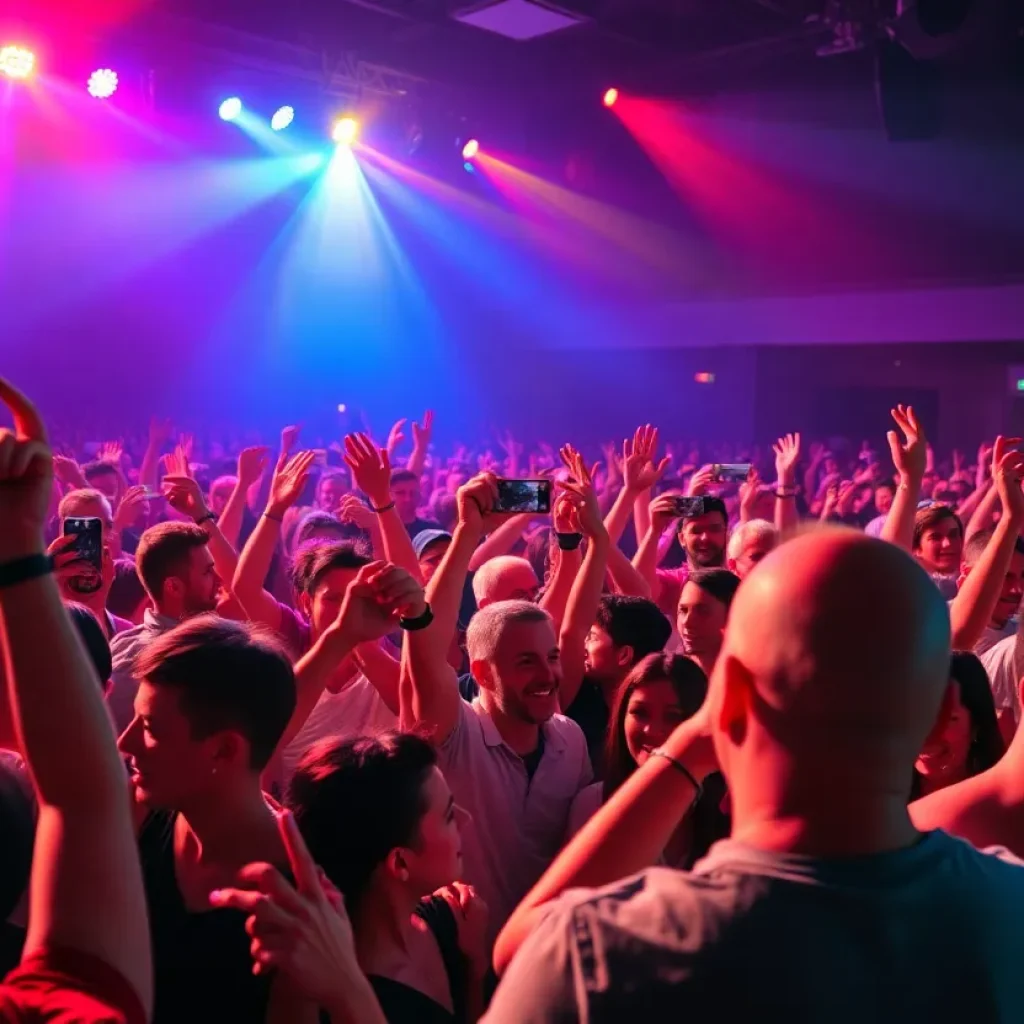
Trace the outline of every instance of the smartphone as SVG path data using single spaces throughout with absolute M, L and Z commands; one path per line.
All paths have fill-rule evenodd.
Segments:
M 80 560 L 90 563 L 98 572 L 102 571 L 102 552 L 103 548 L 102 531 L 102 521 L 95 517 L 68 517 L 63 520 L 63 536 L 75 536 L 76 540 L 73 549 Z
M 749 462 L 744 464 L 714 464 L 711 469 L 716 482 L 727 483 L 734 483 L 746 481 L 750 473 L 751 465 Z
M 683 518 L 690 518 L 704 514 L 704 499 L 700 496 L 673 496 L 673 503 L 676 516 Z
M 498 501 L 495 507 L 495 512 L 510 513 L 549 513 L 551 508 L 552 481 L 543 479 L 499 479 L 497 483 Z

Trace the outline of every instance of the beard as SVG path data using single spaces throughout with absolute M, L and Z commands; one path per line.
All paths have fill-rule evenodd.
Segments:
M 99 574 L 91 573 L 86 575 L 75 576 L 68 579 L 68 589 L 74 593 L 86 596 L 90 596 L 98 592 L 102 586 L 102 580 Z

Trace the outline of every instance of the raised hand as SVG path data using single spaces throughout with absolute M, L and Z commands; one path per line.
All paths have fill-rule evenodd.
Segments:
M 1017 523 L 1024 523 L 1024 492 L 1021 487 L 1021 479 L 1024 472 L 1024 454 L 1012 446 L 1020 443 L 1021 438 L 1006 438 L 999 435 L 994 443 L 991 462 L 992 476 L 1000 498 L 1004 514 Z
M 310 451 L 303 451 L 289 458 L 282 451 L 272 479 L 267 511 L 270 515 L 280 518 L 284 512 L 298 501 L 304 490 L 317 453 Z
M 347 435 L 344 442 L 345 450 L 344 460 L 352 472 L 354 483 L 367 497 L 375 508 L 382 508 L 391 502 L 390 491 L 391 467 L 388 449 L 378 449 L 366 434 L 358 433 Z
M 301 424 L 299 425 L 289 425 L 282 429 L 280 437 L 280 452 L 286 456 L 290 456 L 297 445 L 302 428 Z
M 14 430 L 0 429 L 0 562 L 44 552 L 43 534 L 53 488 L 53 463 L 43 420 L 29 399 L 5 380 L 0 377 L 0 398 L 13 415 Z
M 161 460 L 166 474 L 176 476 L 191 476 L 190 455 L 191 441 L 187 447 L 183 439 L 183 443 L 179 443 L 171 454 L 164 455 Z
M 291 813 L 285 810 L 279 817 L 279 827 L 295 882 L 294 887 L 271 865 L 264 863 L 246 865 L 238 875 L 239 888 L 216 890 L 209 895 L 213 907 L 237 909 L 247 914 L 246 931 L 252 938 L 253 973 L 264 974 L 279 970 L 300 992 L 318 1005 L 328 1007 L 336 1005 L 339 988 L 358 972 L 353 931 L 341 900 L 332 900 Z
M 54 470 L 57 480 L 66 487 L 73 488 L 87 487 L 87 483 L 82 473 L 81 468 L 76 460 L 69 456 L 54 454 L 52 457 Z
M 478 977 L 485 974 L 489 966 L 487 935 L 489 912 L 487 905 L 471 885 L 456 881 L 436 891 L 434 895 L 443 898 L 448 905 L 457 924 L 458 942 L 459 949 L 469 961 Z
M 404 431 L 408 421 L 404 418 L 401 418 L 393 425 L 389 434 L 386 447 L 389 457 L 393 457 L 400 444 L 404 442 L 406 436 Z
M 336 621 L 330 628 L 339 630 L 355 644 L 376 641 L 394 631 L 398 626 L 399 618 L 416 618 L 424 612 L 426 603 L 422 585 L 405 570 L 385 562 L 375 562 L 363 567 L 347 590 Z
M 134 485 L 127 489 L 118 505 L 114 518 L 114 530 L 123 530 L 129 528 L 137 522 L 140 514 L 148 510 L 148 496 L 146 487 L 141 485 Z
M 342 498 L 336 514 L 343 523 L 350 523 L 367 532 L 372 532 L 378 525 L 377 516 L 364 502 L 354 495 L 349 494 Z
M 752 519 L 752 511 L 760 493 L 761 480 L 756 466 L 752 465 L 747 478 L 739 487 L 739 501 L 743 519 Z
M 663 494 L 653 500 L 650 507 L 650 514 L 651 528 L 660 536 L 668 526 L 679 518 L 676 502 L 676 495 L 670 494 Z
M 123 440 L 105 442 L 101 445 L 97 453 L 97 459 L 103 462 L 107 462 L 119 467 L 121 466 L 124 451 Z
M 424 415 L 422 424 L 413 421 L 411 427 L 414 445 L 419 448 L 426 448 L 431 442 L 433 433 L 434 419 L 434 412 L 427 409 Z
M 269 463 L 269 448 L 265 446 L 255 446 L 243 449 L 238 455 L 237 474 L 240 483 L 243 488 L 248 488 L 259 481 L 262 477 Z
M 687 490 L 687 496 L 693 497 L 706 494 L 714 482 L 714 473 L 711 465 L 705 465 L 691 477 Z
M 459 524 L 474 530 L 485 531 L 498 513 L 494 512 L 498 496 L 496 475 L 489 472 L 481 472 L 458 489 L 456 496 Z
M 572 475 L 572 479 L 559 482 L 559 486 L 572 497 L 581 531 L 587 537 L 598 537 L 606 533 L 593 482 L 593 477 L 597 469 L 597 463 L 590 470 L 586 466 L 580 453 L 572 445 L 565 445 L 560 451 L 562 460 Z
M 801 450 L 801 435 L 797 433 L 790 433 L 779 438 L 773 448 L 778 482 L 786 486 L 790 486 L 796 481 L 796 472 Z
M 928 443 L 923 428 L 912 407 L 899 405 L 890 412 L 903 436 L 902 442 L 896 431 L 888 431 L 887 437 L 894 464 L 902 480 L 915 482 L 919 486 L 925 472 L 928 456 Z
M 635 493 L 640 493 L 653 487 L 663 476 L 671 461 L 671 456 L 665 456 L 660 462 L 654 463 L 658 441 L 658 430 L 649 424 L 637 428 L 632 441 L 628 439 L 623 441 L 622 452 L 622 474 L 626 489 Z
M 187 475 L 168 475 L 163 478 L 162 485 L 163 492 L 168 503 L 175 511 L 196 521 L 208 515 L 209 511 L 199 483 L 192 477 Z
M 553 519 L 553 527 L 556 533 L 564 533 L 569 534 L 582 533 L 572 496 L 567 493 L 561 493 L 556 497 L 552 511 Z

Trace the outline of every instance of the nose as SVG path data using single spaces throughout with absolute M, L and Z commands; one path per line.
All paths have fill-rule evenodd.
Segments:
M 117 739 L 117 749 L 124 754 L 131 754 L 134 745 L 132 741 L 140 726 L 140 719 L 136 715 Z

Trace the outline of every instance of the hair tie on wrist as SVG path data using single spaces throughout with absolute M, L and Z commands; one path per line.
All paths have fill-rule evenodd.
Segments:
M 373 506 L 371 503 L 370 507 L 373 512 L 379 515 L 395 508 L 395 502 L 392 500 L 391 502 L 383 506 L 379 507 Z

